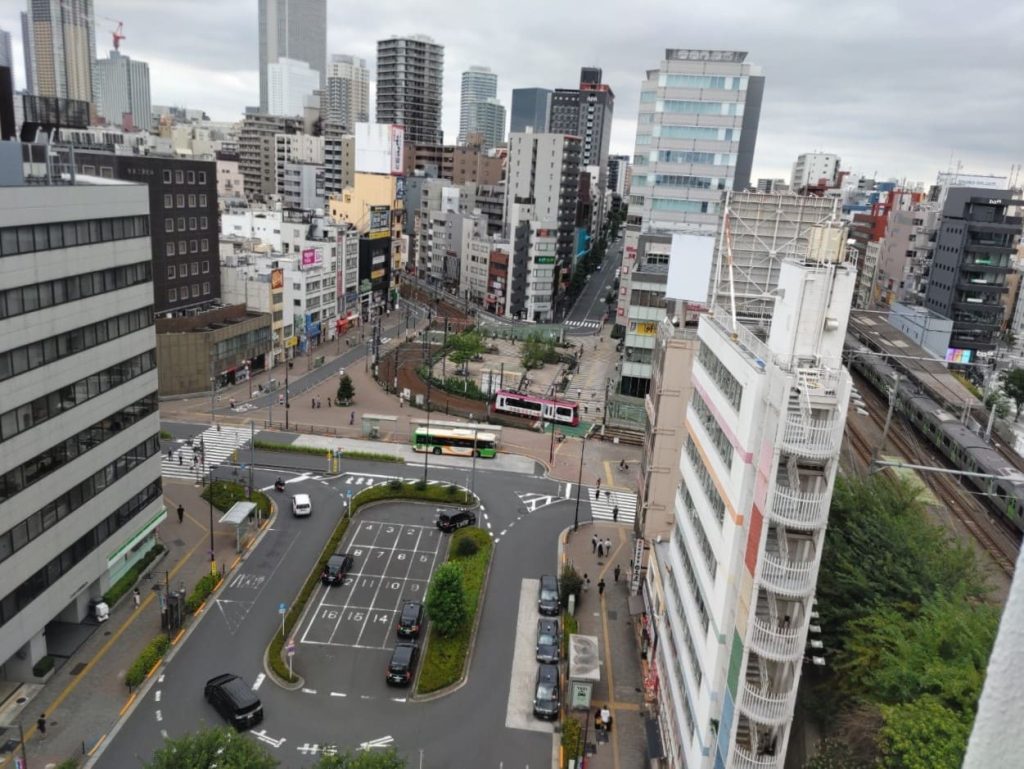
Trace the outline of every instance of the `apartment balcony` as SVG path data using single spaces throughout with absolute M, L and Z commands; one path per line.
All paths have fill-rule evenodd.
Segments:
M 783 449 L 791 454 L 811 458 L 827 458 L 838 452 L 838 417 L 834 414 L 826 418 L 818 418 L 808 417 L 799 411 L 791 411 L 786 415 L 782 443 Z
M 740 709 L 747 714 L 750 719 L 763 724 L 774 725 L 780 725 L 784 723 L 791 717 L 794 705 L 793 692 L 779 693 L 763 693 L 754 688 L 750 681 L 745 681 L 739 704 Z
M 779 662 L 799 661 L 802 657 L 804 652 L 804 645 L 797 629 L 779 627 L 766 620 L 759 617 L 754 617 L 750 642 L 752 648 L 759 656 Z
M 776 484 L 770 505 L 770 516 L 779 523 L 799 529 L 817 529 L 823 527 L 827 520 L 830 501 L 830 495 L 826 493 L 806 492 Z
M 767 755 L 755 755 L 747 749 L 737 744 L 734 748 L 729 763 L 730 769 L 777 769 L 780 765 L 778 757 Z
M 813 561 L 797 561 L 786 558 L 776 553 L 765 552 L 762 559 L 762 566 L 760 574 L 760 582 L 767 588 L 783 596 L 796 597 L 808 597 L 812 595 L 815 584 L 815 566 Z

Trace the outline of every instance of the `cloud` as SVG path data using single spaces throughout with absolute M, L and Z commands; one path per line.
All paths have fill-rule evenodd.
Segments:
M 984 3 L 984 12 L 964 13 L 963 6 L 925 0 L 860 0 L 855 4 L 808 0 L 686 0 L 636 0 L 627 6 L 605 0 L 590 3 L 519 0 L 515 3 L 438 1 L 428 4 L 399 0 L 388 5 L 366 0 L 328 0 L 328 53 L 352 53 L 374 62 L 377 40 L 396 34 L 427 34 L 445 46 L 444 130 L 449 139 L 457 134 L 460 73 L 470 65 L 489 65 L 499 76 L 499 97 L 508 109 L 512 87 L 574 87 L 582 66 L 600 66 L 617 97 L 611 150 L 632 155 L 640 85 L 646 70 L 658 67 L 666 48 L 719 48 L 749 51 L 748 60 L 764 68 L 766 87 L 754 164 L 755 176 L 787 176 L 797 153 L 819 149 L 840 154 L 845 166 L 864 173 L 929 181 L 954 158 L 972 172 L 1006 174 L 1011 164 L 1024 162 L 1024 77 L 1024 50 L 1017 39 L 1024 26 L 1024 3 Z M 112 23 L 100 16 L 125 20 L 124 53 L 150 62 L 153 102 L 203 108 L 216 119 L 233 120 L 258 99 L 256 0 L 178 0 L 158 5 L 132 0 L 97 0 L 98 52 L 107 50 Z M 11 2 L 0 13 L 0 25 L 20 38 L 20 23 Z

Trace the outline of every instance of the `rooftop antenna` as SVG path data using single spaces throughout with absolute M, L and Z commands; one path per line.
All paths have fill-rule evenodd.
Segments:
M 733 337 L 737 337 L 737 322 L 734 279 L 734 267 L 730 220 L 728 207 L 723 222 L 725 244 L 727 258 L 731 316 Z

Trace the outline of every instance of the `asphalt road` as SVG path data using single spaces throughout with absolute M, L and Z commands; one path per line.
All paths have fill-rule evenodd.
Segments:
M 616 270 L 621 264 L 623 241 L 620 231 L 620 237 L 608 245 L 605 258 L 600 271 L 595 271 L 584 285 L 580 295 L 565 319 L 566 322 L 593 321 L 601 321 L 609 306 L 603 300 L 614 283 Z M 614 318 L 609 315 L 608 322 L 614 322 Z
M 314 511 L 309 519 L 297 519 L 283 512 L 115 735 L 109 741 L 95 766 L 116 769 L 145 762 L 165 736 L 177 736 L 204 726 L 220 725 L 220 719 L 201 697 L 204 681 L 223 672 L 234 672 L 256 686 L 265 708 L 265 721 L 253 732 L 286 767 L 309 766 L 325 746 L 395 745 L 413 767 L 549 767 L 553 744 L 551 734 L 505 726 L 511 689 L 531 686 L 535 669 L 527 665 L 528 684 L 511 678 L 522 582 L 555 570 L 558 532 L 572 524 L 574 505 L 558 498 L 566 486 L 544 478 L 477 468 L 477 486 L 484 508 L 480 521 L 496 538 L 491 575 L 468 682 L 459 691 L 429 702 L 412 701 L 407 690 L 388 688 L 383 675 L 394 633 L 395 610 L 445 557 L 446 539 L 431 526 L 435 511 L 432 506 L 394 503 L 361 512 L 345 538 L 344 547 L 357 554 L 352 584 L 317 590 L 297 631 L 296 669 L 306 678 L 302 691 L 285 691 L 263 677 L 262 654 L 280 620 L 279 605 L 291 602 L 342 511 L 342 497 L 357 484 L 371 483 L 386 474 L 417 478 L 421 467 L 349 462 L 342 476 L 324 477 L 310 470 L 268 468 L 266 461 L 283 457 L 256 452 L 255 484 L 266 489 L 279 474 L 288 480 L 287 493 L 310 493 Z M 465 483 L 465 472 L 431 466 L 430 479 Z M 549 502 L 528 513 L 521 496 L 549 495 Z M 164 425 L 178 438 L 202 426 Z M 589 502 L 584 502 L 581 519 L 589 519 Z

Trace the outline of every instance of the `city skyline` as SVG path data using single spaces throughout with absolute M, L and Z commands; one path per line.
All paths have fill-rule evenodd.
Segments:
M 460 74 L 472 64 L 488 66 L 499 76 L 498 100 L 510 105 L 513 87 L 573 88 L 581 66 L 601 67 L 617 101 L 611 144 L 612 154 L 632 153 L 640 85 L 647 69 L 656 68 L 666 48 L 742 49 L 764 69 L 767 85 L 752 177 L 785 177 L 799 153 L 817 150 L 840 154 L 846 167 L 858 173 L 930 183 L 938 172 L 961 165 L 965 171 L 1007 175 L 1012 164 L 1024 162 L 1015 130 L 1024 120 L 1024 84 L 991 73 L 1021 71 L 1024 53 L 1010 44 L 1009 31 L 1024 24 L 1023 7 L 999 6 L 983 18 L 964 18 L 953 10 L 915 1 L 894 6 L 869 0 L 853 6 L 829 7 L 798 1 L 766 7 L 740 0 L 723 9 L 703 2 L 681 8 L 665 2 L 645 2 L 611 25 L 607 12 L 574 16 L 571 10 L 527 2 L 508 9 L 498 37 L 460 32 L 445 24 L 446 15 L 410 11 L 402 19 L 382 18 L 358 2 L 344 14 L 328 14 L 327 54 L 342 52 L 366 58 L 376 79 L 376 42 L 392 35 L 427 34 L 446 48 L 443 125 L 447 138 L 458 135 Z M 181 2 L 162 10 L 159 23 L 128 0 L 101 0 L 95 14 L 125 20 L 125 54 L 151 63 L 153 103 L 201 108 L 217 120 L 239 120 L 245 107 L 259 103 L 257 3 L 215 5 Z M 0 11 L 0 27 L 11 32 L 16 86 L 25 87 L 19 13 L 22 2 Z M 465 8 L 459 29 L 480 31 L 495 24 L 493 7 Z M 96 23 L 97 51 L 108 49 L 111 21 Z M 579 33 L 567 42 L 557 32 L 571 21 Z M 1007 30 L 1004 45 L 992 30 Z M 956 57 L 937 56 L 942 50 L 957 50 Z M 948 109 L 951 97 L 958 98 L 958 109 Z

